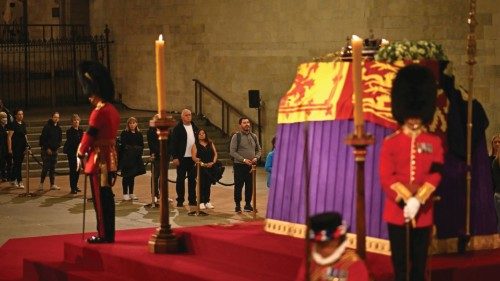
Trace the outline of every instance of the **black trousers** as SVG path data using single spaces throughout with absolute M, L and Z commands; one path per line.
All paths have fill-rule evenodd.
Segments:
M 13 153 L 12 155 L 13 161 L 11 177 L 11 181 L 17 180 L 18 182 L 22 182 L 22 176 L 21 172 L 22 168 L 22 164 L 24 160 L 25 154 L 25 149 L 13 149 Z
M 154 195 L 155 197 L 159 198 L 160 188 L 159 190 L 160 171 L 160 160 L 159 156 L 157 157 L 155 157 L 152 163 L 152 180 Z
M 67 154 L 67 156 L 69 167 L 70 172 L 69 173 L 70 187 L 72 191 L 76 191 L 78 188 L 79 173 L 77 169 L 77 160 L 76 153 L 72 154 Z
M 109 242 L 114 242 L 115 234 L 115 206 L 114 195 L 111 188 L 111 183 L 113 179 L 116 175 L 113 172 L 108 174 L 109 185 L 104 187 L 100 186 L 99 178 L 100 178 L 99 174 L 91 174 L 89 175 L 91 186 L 91 190 L 93 199 L 93 203 L 96 214 L 97 226 L 98 237 L 102 238 Z
M 5 153 L 1 152 L 0 153 L 0 180 L 3 179 L 8 180 L 10 177 L 12 166 L 12 159 L 11 155 L 6 152 Z
M 49 176 L 50 183 L 52 186 L 55 182 L 55 166 L 57 162 L 58 153 L 54 150 L 51 155 L 47 154 L 46 149 L 42 149 L 41 153 L 43 164 L 40 182 L 43 183 L 48 172 Z
M 201 167 L 200 170 L 201 174 L 200 175 L 200 203 L 206 203 L 210 202 L 211 184 L 211 178 L 209 174 L 209 169 Z
M 240 206 L 240 203 L 242 199 L 242 191 L 244 185 L 245 187 L 245 201 L 246 205 L 251 205 L 253 189 L 252 182 L 251 166 L 244 164 L 234 163 L 234 181 L 235 185 L 234 194 L 234 199 L 236 206 Z
M 188 183 L 188 197 L 189 205 L 193 206 L 197 206 L 196 198 L 196 194 L 195 169 L 194 162 L 191 157 L 184 157 L 180 159 L 180 163 L 177 169 L 176 186 L 177 200 L 176 198 L 178 204 L 183 204 L 185 195 L 185 178 L 187 173 Z
M 428 251 L 430 241 L 431 227 L 419 228 L 412 228 L 411 225 L 409 229 L 410 235 L 410 256 L 410 281 L 421 281 L 425 280 L 425 274 Z M 405 226 L 389 224 L 388 223 L 389 237 L 391 248 L 391 258 L 395 275 L 395 281 L 406 281 L 406 237 L 407 231 Z
M 131 176 L 133 177 L 123 177 L 122 182 L 123 194 L 132 194 L 134 193 L 135 177 L 136 176 Z

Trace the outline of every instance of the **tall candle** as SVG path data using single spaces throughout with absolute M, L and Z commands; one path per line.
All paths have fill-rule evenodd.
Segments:
M 361 38 L 353 34 L 351 41 L 352 49 L 352 76 L 353 80 L 354 100 L 354 120 L 355 132 L 356 136 L 361 137 L 363 133 L 364 127 L 362 97 L 362 54 L 363 42 Z
M 160 118 L 163 118 L 166 111 L 166 97 L 165 86 L 164 65 L 165 61 L 164 46 L 165 46 L 162 35 L 160 34 L 158 39 L 155 43 L 156 61 L 156 81 L 157 91 L 158 111 L 159 115 L 160 113 Z

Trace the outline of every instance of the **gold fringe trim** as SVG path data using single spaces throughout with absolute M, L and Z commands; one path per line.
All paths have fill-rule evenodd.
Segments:
M 271 219 L 266 219 L 264 229 L 267 233 L 268 232 L 276 234 L 289 236 L 297 238 L 305 238 L 306 225 L 295 223 Z M 379 254 L 390 255 L 390 244 L 388 240 L 372 237 L 366 237 L 366 245 L 367 251 Z M 354 249 L 356 248 L 356 235 L 351 233 L 347 233 L 347 239 L 348 247 Z
M 276 234 L 289 236 L 302 239 L 305 237 L 306 225 L 295 223 L 266 218 L 264 229 L 267 232 Z M 469 250 L 480 250 L 500 248 L 500 234 L 491 234 L 493 235 L 472 236 L 469 245 Z M 458 238 L 451 238 L 442 240 L 432 239 L 429 251 L 430 255 L 448 253 L 457 253 L 457 248 Z M 386 255 L 390 255 L 390 244 L 389 240 L 373 237 L 366 236 L 366 250 L 369 252 Z M 347 233 L 348 248 L 356 249 L 356 234 L 351 233 Z
M 500 248 L 500 234 L 492 234 L 489 235 L 472 236 L 469 245 L 468 250 L 480 250 L 493 249 Z M 436 254 L 455 253 L 459 250 L 457 248 L 458 242 L 458 238 L 454 238 L 442 239 L 433 239 L 431 243 L 429 251 L 431 255 Z

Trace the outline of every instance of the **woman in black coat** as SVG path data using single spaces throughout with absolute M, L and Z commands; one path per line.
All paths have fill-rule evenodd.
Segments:
M 78 187 L 79 173 L 77 169 L 77 150 L 83 135 L 83 130 L 79 126 L 80 122 L 80 118 L 78 114 L 72 114 L 72 125 L 66 132 L 66 141 L 63 148 L 63 151 L 67 156 L 70 171 L 69 178 L 70 182 L 71 194 L 75 194 L 81 191 Z
M 120 152 L 119 169 L 121 170 L 123 193 L 123 199 L 127 201 L 130 200 L 135 200 L 139 199 L 134 195 L 134 187 L 135 177 L 145 173 L 144 163 L 143 163 L 142 159 L 144 144 L 143 136 L 138 127 L 137 119 L 131 116 L 127 121 L 126 129 L 120 134 Z
M 26 125 L 23 120 L 24 118 L 24 113 L 22 109 L 18 109 L 14 111 L 15 117 L 15 121 L 9 124 L 7 128 L 8 135 L 7 140 L 7 146 L 9 155 L 12 155 L 13 162 L 12 169 L 11 182 L 12 186 L 24 189 L 24 185 L 22 181 L 22 176 L 21 171 L 26 149 L 29 148 L 27 137 L 27 132 Z

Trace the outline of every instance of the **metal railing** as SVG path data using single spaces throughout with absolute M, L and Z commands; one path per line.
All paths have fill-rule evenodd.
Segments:
M 31 24 L 27 25 L 19 24 L 0 24 L 0 42 L 7 43 L 18 43 L 33 40 L 40 40 L 45 41 L 57 39 L 65 39 L 69 38 L 78 40 L 89 37 L 90 33 L 88 25 L 78 24 Z
M 98 60 L 109 67 L 109 47 L 111 43 L 109 39 L 109 30 L 107 26 L 103 34 L 96 36 L 89 36 L 84 26 L 78 26 L 64 25 L 60 26 L 52 25 L 29 25 L 30 28 L 39 28 L 38 34 L 34 31 L 28 34 L 34 34 L 24 41 L 22 34 L 17 37 L 0 37 L 0 90 L 3 102 L 11 108 L 22 107 L 27 108 L 33 106 L 54 106 L 73 104 L 75 105 L 85 103 L 86 99 L 77 83 L 76 68 L 79 62 L 83 60 Z M 4 34 L 6 25 L 0 25 L 0 29 Z
M 238 119 L 243 116 L 248 117 L 247 115 L 243 113 L 224 99 L 214 91 L 197 79 L 193 79 L 195 86 L 195 114 L 202 115 L 208 118 L 212 124 L 222 130 L 225 134 L 230 135 L 238 130 Z M 258 129 L 260 125 L 251 118 L 249 118 L 252 128 Z M 205 110 L 204 108 L 209 108 L 209 110 Z

